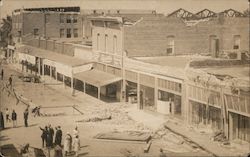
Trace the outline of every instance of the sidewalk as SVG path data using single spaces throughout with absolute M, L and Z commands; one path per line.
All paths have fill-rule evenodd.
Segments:
M 214 156 L 243 156 L 250 152 L 249 148 L 250 148 L 247 144 L 248 143 L 237 144 L 233 142 L 231 142 L 231 146 L 222 146 L 221 143 L 214 141 L 211 140 L 212 134 L 206 133 L 202 133 L 197 130 L 193 129 L 188 125 L 184 123 L 183 124 L 181 120 L 171 117 L 160 115 L 154 115 L 150 113 L 148 113 L 142 110 L 139 110 L 135 108 L 130 108 L 128 111 L 129 116 L 136 121 L 143 123 L 145 125 L 150 128 L 155 130 L 160 127 L 164 125 L 165 128 L 177 134 L 178 134 L 192 143 L 193 143 L 210 154 Z

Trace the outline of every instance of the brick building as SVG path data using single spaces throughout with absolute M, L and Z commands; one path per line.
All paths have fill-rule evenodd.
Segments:
M 15 37 L 16 41 L 20 40 L 20 36 L 34 36 L 34 37 L 38 36 L 46 38 L 83 38 L 82 29 L 82 18 L 80 14 L 80 7 L 58 7 L 56 8 L 32 8 L 20 9 L 13 11 L 13 17 L 12 15 L 13 23 L 12 27 L 13 36 Z
M 161 17 L 146 18 L 129 27 L 124 27 L 124 48 L 127 52 L 128 56 L 159 56 L 188 54 L 199 53 L 210 54 L 214 56 L 218 56 L 219 52 L 231 50 L 244 50 L 249 51 L 249 18 L 240 13 L 233 10 L 227 10 L 218 14 L 211 14 L 214 16 L 206 16 L 196 17 L 202 13 L 193 14 L 189 13 L 188 15 L 195 18 L 182 17 L 172 14 L 166 17 L 161 16 Z M 229 12 L 235 13 L 235 16 L 228 16 Z

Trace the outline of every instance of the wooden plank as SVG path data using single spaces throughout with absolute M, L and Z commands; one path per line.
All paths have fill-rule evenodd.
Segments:
M 146 146 L 145 148 L 144 146 L 144 153 L 148 153 L 151 145 L 152 143 L 152 141 L 149 141 Z

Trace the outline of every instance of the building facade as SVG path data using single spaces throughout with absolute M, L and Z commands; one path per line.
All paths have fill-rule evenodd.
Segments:
M 61 7 L 59 8 L 31 8 L 15 10 L 12 17 L 13 21 L 12 29 L 13 35 L 16 41 L 20 41 L 22 35 L 23 36 L 41 37 L 46 38 L 83 38 L 82 27 L 82 17 L 80 14 L 80 7 Z
M 209 54 L 215 57 L 217 57 L 225 51 L 249 51 L 249 34 L 248 36 L 249 28 L 249 18 L 242 15 L 229 16 L 224 12 L 216 14 L 215 13 L 210 16 L 206 15 L 207 16 L 196 17 L 194 20 L 187 17 L 181 17 L 174 14 L 168 16 L 148 18 L 144 18 L 133 26 L 125 28 L 124 46 L 126 51 L 128 52 L 128 56 L 163 56 L 172 55 L 195 54 L 193 53 L 202 54 Z M 197 13 L 197 16 L 202 13 Z M 188 16 L 195 16 L 193 14 Z

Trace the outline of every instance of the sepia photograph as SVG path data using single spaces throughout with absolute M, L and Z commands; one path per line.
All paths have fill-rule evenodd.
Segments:
M 250 0 L 0 0 L 0 157 L 250 157 Z

